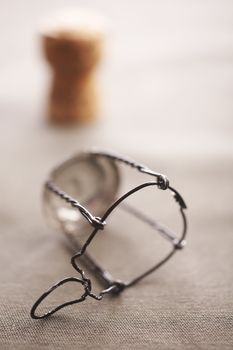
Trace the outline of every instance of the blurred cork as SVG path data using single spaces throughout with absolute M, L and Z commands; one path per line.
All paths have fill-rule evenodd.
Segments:
M 103 17 L 94 13 L 81 10 L 63 11 L 49 18 L 43 25 L 41 29 L 42 42 L 44 55 L 52 70 L 52 79 L 49 97 L 47 114 L 50 121 L 58 123 L 68 124 L 78 122 L 85 122 L 96 119 L 98 112 L 98 91 L 95 74 L 99 63 L 103 54 L 103 43 L 105 31 L 105 21 Z

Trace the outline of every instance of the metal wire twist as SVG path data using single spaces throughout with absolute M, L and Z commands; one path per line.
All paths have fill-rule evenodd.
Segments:
M 99 230 L 103 230 L 106 223 L 101 221 L 102 220 L 98 217 L 94 216 L 83 206 L 75 199 L 71 196 L 65 192 L 59 189 L 53 182 L 49 180 L 45 183 L 45 187 L 58 196 L 63 199 L 73 207 L 78 209 L 80 212 L 88 221 L 93 227 Z
M 158 187 L 161 189 L 166 190 L 169 186 L 169 182 L 168 178 L 164 175 L 153 171 L 144 165 L 141 164 L 133 160 L 123 156 L 113 153 L 102 151 L 91 151 L 90 153 L 94 155 L 103 156 L 112 160 L 118 161 L 123 163 L 131 167 L 136 169 L 140 172 L 157 177 L 158 181 Z

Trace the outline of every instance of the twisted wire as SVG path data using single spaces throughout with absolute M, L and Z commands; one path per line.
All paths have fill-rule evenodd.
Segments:
M 78 209 L 80 212 L 88 221 L 94 228 L 98 229 L 103 230 L 106 223 L 101 221 L 102 220 L 98 217 L 93 216 L 90 212 L 75 199 L 74 198 L 58 188 L 53 182 L 49 180 L 45 183 L 45 187 L 58 196 L 63 199 L 73 207 Z
M 73 197 L 60 189 L 50 180 L 45 183 L 45 187 L 68 203 L 73 207 L 78 209 L 80 212 L 94 228 L 92 232 L 84 244 L 79 252 L 72 256 L 71 263 L 75 270 L 80 274 L 81 278 L 71 277 L 65 278 L 54 285 L 41 295 L 34 304 L 31 310 L 31 317 L 35 319 L 40 319 L 48 317 L 64 307 L 84 301 L 89 296 L 99 301 L 107 294 L 117 294 L 121 292 L 127 287 L 132 286 L 157 269 L 170 259 L 176 251 L 182 249 L 184 246 L 187 227 L 186 217 L 184 211 L 187 207 L 181 195 L 173 188 L 169 186 L 169 180 L 165 175 L 155 172 L 133 160 L 123 157 L 119 155 L 103 151 L 92 151 L 91 154 L 97 156 L 102 156 L 112 160 L 121 162 L 143 173 L 156 177 L 157 181 L 146 182 L 134 188 L 115 201 L 106 211 L 102 218 L 97 217 L 93 215 Z M 120 203 L 129 196 L 147 186 L 156 186 L 160 189 L 165 190 L 169 189 L 172 193 L 176 201 L 180 207 L 180 211 L 183 221 L 183 231 L 180 239 L 169 238 L 173 241 L 173 249 L 164 259 L 134 279 L 127 283 L 109 278 L 109 274 L 98 266 L 87 254 L 84 254 L 87 248 L 99 230 L 103 230 L 106 224 L 105 220 Z M 46 313 L 39 315 L 36 314 L 36 310 L 43 300 L 51 293 L 62 285 L 71 282 L 81 283 L 84 289 L 83 294 L 78 298 L 59 305 Z M 93 293 L 91 282 L 85 275 L 84 270 L 80 268 L 75 260 L 83 255 L 85 256 L 93 267 L 97 275 L 107 282 L 107 287 L 101 291 L 98 295 Z
M 147 167 L 146 166 L 139 163 L 134 160 L 128 158 L 114 153 L 111 153 L 103 151 L 91 151 L 91 155 L 92 154 L 100 156 L 103 156 L 112 160 L 118 161 L 123 163 L 133 168 L 134 168 L 143 173 L 157 177 L 158 181 L 158 188 L 164 190 L 168 189 L 169 185 L 169 181 L 167 177 L 165 175 L 155 172 L 151 170 Z

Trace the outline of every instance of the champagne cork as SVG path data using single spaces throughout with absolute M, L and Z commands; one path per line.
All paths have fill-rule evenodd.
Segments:
M 43 25 L 41 33 L 42 37 L 42 42 L 44 55 L 51 68 L 52 74 L 52 79 L 49 97 L 47 114 L 50 121 L 64 124 L 79 122 L 87 122 L 96 118 L 98 111 L 98 100 L 97 95 L 98 91 L 95 77 L 97 68 L 103 53 L 104 25 L 104 19 L 99 15 L 79 10 L 62 12 L 48 19 Z

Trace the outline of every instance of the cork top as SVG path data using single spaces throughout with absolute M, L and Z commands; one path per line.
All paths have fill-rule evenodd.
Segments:
M 41 23 L 41 34 L 44 36 L 50 37 L 54 39 L 58 39 L 81 40 L 81 39 L 85 40 L 96 39 L 103 36 L 105 32 L 106 26 L 106 19 L 99 14 L 81 9 L 77 9 L 73 10 L 66 10 L 58 12 L 50 16 Z

